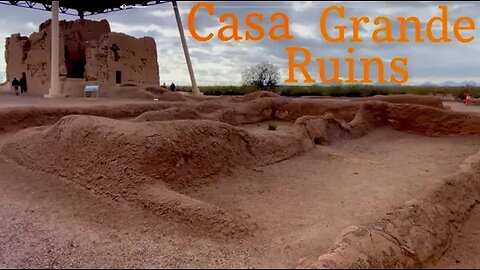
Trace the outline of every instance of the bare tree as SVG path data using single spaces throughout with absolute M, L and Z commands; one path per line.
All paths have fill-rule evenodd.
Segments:
M 262 90 L 270 89 L 274 89 L 278 84 L 280 80 L 280 75 L 279 68 L 275 65 L 268 62 L 264 61 L 254 66 L 247 68 L 242 72 L 242 81 L 243 85 L 251 86 L 255 86 Z

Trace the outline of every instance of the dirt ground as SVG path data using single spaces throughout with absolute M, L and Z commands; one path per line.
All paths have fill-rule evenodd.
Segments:
M 463 159 L 480 148 L 480 139 L 457 137 L 431 139 L 382 128 L 362 138 L 328 146 L 319 146 L 314 150 L 298 157 L 264 167 L 238 170 L 232 175 L 215 177 L 214 183 L 189 195 L 222 206 L 226 209 L 245 213 L 259 225 L 259 231 L 250 239 L 220 242 L 200 237 L 192 238 L 169 223 L 131 206 L 99 197 L 57 176 L 29 170 L 6 161 L 0 162 L 0 199 L 1 203 L 0 214 L 0 267 L 7 267 L 188 267 L 293 267 L 305 256 L 318 254 L 328 248 L 343 228 L 373 219 L 390 208 L 422 193 L 426 186 L 438 180 L 440 176 L 454 172 Z M 267 131 L 264 123 L 244 127 L 255 132 L 280 132 L 289 128 L 289 124 L 279 123 L 278 131 Z M 15 134 L 7 134 L 0 137 L 3 141 Z
M 428 266 L 428 268 L 447 269 L 478 269 L 480 265 L 480 209 L 478 206 L 472 210 L 471 215 L 453 241 L 452 247 L 442 258 L 438 263 Z
M 44 125 L 17 132 L 4 131 L 0 137 L 0 267 L 7 268 L 138 268 L 289 268 L 294 267 L 329 250 L 346 228 L 383 219 L 385 214 L 414 198 L 420 198 L 447 176 L 455 174 L 466 159 L 480 151 L 480 136 L 466 136 L 477 133 L 476 127 L 464 128 L 465 123 L 476 123 L 476 118 L 463 121 L 464 116 L 442 111 L 435 99 L 432 107 L 412 105 L 392 106 L 374 103 L 364 112 L 371 112 L 378 109 L 393 118 L 388 121 L 371 119 L 391 124 L 369 129 L 365 134 L 319 146 L 320 138 L 355 130 L 353 124 L 345 131 L 333 116 L 325 118 L 318 117 L 328 111 L 351 120 L 359 107 L 343 100 L 340 108 L 319 102 L 315 110 L 311 108 L 315 103 L 292 102 L 266 95 L 265 102 L 258 102 L 256 95 L 246 101 L 230 99 L 228 106 L 215 101 L 198 104 L 193 101 L 174 110 L 168 105 L 146 109 L 161 112 L 135 118 L 130 111 L 122 120 L 81 116 L 64 117 L 51 110 L 38 122 L 33 121 L 21 127 Z M 453 241 L 453 245 L 433 268 L 480 267 L 477 255 L 480 251 L 479 211 L 477 206 Z M 197 225 L 224 223 L 237 222 L 236 217 L 249 226 L 246 234 L 217 235 Z M 437 114 L 450 121 L 441 127 L 423 126 L 420 120 L 408 122 L 408 116 L 424 113 L 422 120 Z M 175 217 L 201 213 L 201 224 L 195 219 L 183 220 L 191 226 L 181 226 Z M 158 201 L 145 201 L 145 187 L 152 190 Z M 61 106 L 91 106 L 82 101 L 70 100 Z M 459 104 L 444 103 L 455 111 L 468 111 Z M 99 104 L 103 106 L 123 105 L 126 101 L 117 100 Z M 294 120 L 303 114 L 308 114 L 304 127 Z M 5 101 L 6 108 L 14 108 L 17 101 Z M 437 136 L 447 129 L 454 130 L 451 135 Z M 138 176 L 138 169 L 150 173 L 144 177 Z M 336 126 L 336 133 L 321 132 Z M 53 106 L 55 101 L 45 101 L 44 107 Z M 91 158 L 100 153 L 109 159 Z M 38 105 L 34 99 L 23 106 Z M 187 113 L 183 119 L 197 119 L 172 121 Z M 276 130 L 268 130 L 269 125 L 277 126 Z M 84 143 L 87 153 L 80 149 Z M 190 185 L 179 185 L 181 180 Z M 298 132 L 306 127 L 307 133 Z M 202 163 L 201 169 L 194 166 Z
M 476 114 L 480 113 L 480 106 L 478 105 L 473 104 L 465 105 L 464 103 L 456 101 L 444 101 L 443 104 L 451 108 L 452 110 L 462 112 L 476 113 Z
M 252 171 L 242 171 L 231 177 L 226 177 L 193 195 L 207 201 L 221 205 L 233 211 L 246 212 L 265 228 L 259 241 L 268 251 L 266 255 L 267 261 L 279 263 L 271 267 L 294 267 L 296 262 L 304 256 L 311 256 L 324 252 L 345 227 L 367 222 L 379 217 L 379 213 L 385 213 L 391 208 L 421 194 L 426 187 L 437 181 L 444 175 L 453 173 L 458 165 L 469 155 L 475 152 L 480 142 L 476 139 L 456 137 L 431 139 L 385 129 L 376 131 L 362 138 L 329 146 L 318 146 L 315 150 L 294 159 Z M 217 196 L 220 190 L 223 196 Z
M 462 227 L 458 235 L 454 239 L 451 247 L 443 256 L 441 260 L 434 264 L 427 266 L 427 268 L 448 269 L 475 269 L 480 268 L 480 243 L 480 210 L 479 205 L 472 209 L 472 210 L 469 218 Z M 472 105 L 467 106 L 460 102 L 444 102 L 444 104 L 452 108 L 452 110 L 459 111 L 476 113 L 480 113 L 480 106 Z

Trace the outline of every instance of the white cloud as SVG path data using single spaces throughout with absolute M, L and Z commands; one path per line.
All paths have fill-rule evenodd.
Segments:
M 170 38 L 179 37 L 179 34 L 178 29 L 174 29 L 160 26 L 155 24 L 143 25 L 126 24 L 117 22 L 110 22 L 110 26 L 112 31 L 115 32 L 120 32 L 132 35 L 136 32 L 148 33 L 149 32 L 156 32 L 161 34 L 166 37 Z
M 319 39 L 320 35 L 319 31 L 316 31 L 315 26 L 310 24 L 290 23 L 290 28 L 294 35 L 296 38 L 296 36 L 305 38 L 310 39 Z
M 38 26 L 36 25 L 34 24 L 36 23 L 30 22 L 27 23 L 27 28 L 32 31 L 36 31 L 38 30 Z
M 307 10 L 307 9 L 312 7 L 314 2 L 315 1 L 295 1 L 291 3 L 294 11 L 302 11 Z
M 169 10 L 163 9 L 161 10 L 156 10 L 149 13 L 153 15 L 153 16 L 160 17 L 172 17 L 174 16 L 173 11 L 174 10 Z
M 162 8 L 159 8 L 155 10 L 148 12 L 152 15 L 156 17 L 165 18 L 170 18 L 174 19 L 175 17 L 173 7 L 169 6 L 171 5 L 167 5 Z M 188 14 L 189 10 L 179 8 L 180 15 L 183 16 Z

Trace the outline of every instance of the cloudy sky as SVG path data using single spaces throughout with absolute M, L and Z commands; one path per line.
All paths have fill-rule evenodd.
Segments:
M 424 43 L 378 44 L 373 42 L 368 38 L 376 27 L 372 24 L 361 28 L 361 37 L 365 37 L 365 42 L 357 44 L 347 43 L 331 44 L 322 39 L 319 30 L 319 18 L 323 10 L 330 5 L 344 5 L 346 10 L 346 17 L 355 16 L 367 16 L 372 20 L 378 16 L 386 16 L 392 19 L 393 37 L 399 38 L 399 30 L 395 18 L 399 16 L 418 16 L 424 25 L 429 19 L 440 14 L 438 5 L 447 4 L 449 9 L 449 22 L 450 28 L 458 17 L 468 16 L 480 24 L 480 2 L 425 2 L 364 2 L 322 1 L 274 2 L 254 1 L 208 2 L 215 4 L 215 15 L 211 16 L 204 10 L 198 12 L 196 24 L 199 33 L 217 32 L 223 25 L 217 19 L 222 13 L 233 12 L 238 16 L 240 23 L 240 36 L 247 29 L 243 19 L 251 12 L 263 13 L 265 18 L 264 27 L 267 32 L 272 24 L 269 20 L 270 15 L 279 11 L 288 14 L 290 21 L 290 30 L 295 39 L 287 41 L 273 41 L 266 37 L 263 41 L 222 42 L 215 38 L 208 42 L 199 42 L 192 38 L 187 26 L 187 15 L 195 1 L 181 1 L 179 5 L 197 79 L 199 85 L 227 85 L 241 83 L 241 70 L 264 60 L 279 65 L 283 81 L 288 75 L 287 46 L 300 46 L 310 50 L 313 58 L 347 57 L 347 48 L 352 46 L 355 50 L 354 57 L 381 57 L 387 63 L 385 73 L 389 74 L 388 61 L 395 57 L 408 57 L 409 84 L 418 84 L 428 82 L 461 81 L 473 81 L 480 82 L 480 44 L 477 35 L 477 30 L 469 32 L 476 37 L 471 43 L 465 44 L 454 41 L 446 44 L 435 44 L 428 41 Z M 96 20 L 107 19 L 110 23 L 112 31 L 126 33 L 137 37 L 146 36 L 153 36 L 157 42 L 161 82 L 175 82 L 180 85 L 190 84 L 188 74 L 171 3 L 87 17 Z M 8 6 L 0 4 L 0 37 L 8 37 L 12 32 L 27 35 L 38 29 L 38 25 L 49 18 L 50 14 L 46 12 Z M 331 32 L 334 25 L 346 25 L 351 29 L 348 19 L 340 19 L 334 14 L 328 23 Z M 313 60 L 308 70 L 314 78 L 318 78 L 318 67 Z M 0 71 L 6 70 L 3 52 L 0 56 Z M 342 65 L 341 76 L 347 77 L 347 65 Z M 72 20 L 76 18 L 68 15 L 61 15 L 61 19 Z M 412 26 L 407 31 L 410 37 L 414 37 Z M 4 51 L 4 42 L 0 42 L 0 50 Z M 374 69 L 371 77 L 376 78 L 376 73 Z M 355 77 L 361 77 L 363 73 L 357 73 Z M 437 34 L 441 29 L 434 27 Z M 451 28 L 448 33 L 453 37 Z M 332 70 L 330 64 L 326 70 Z M 352 33 L 347 30 L 347 37 Z M 357 71 L 361 71 L 360 65 Z

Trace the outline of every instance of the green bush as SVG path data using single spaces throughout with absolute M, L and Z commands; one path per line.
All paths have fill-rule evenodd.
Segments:
M 451 95 L 455 98 L 464 99 L 468 93 L 475 98 L 480 97 L 480 87 L 476 86 L 458 86 L 453 87 L 427 86 L 385 86 L 363 85 L 340 85 L 320 86 L 316 85 L 312 86 L 293 86 L 285 85 L 277 86 L 273 91 L 283 96 L 295 97 L 306 96 L 320 96 L 343 97 L 368 97 L 378 95 L 404 94 L 427 95 L 438 95 L 442 96 Z M 256 86 L 201 86 L 200 89 L 205 95 L 243 95 L 260 90 Z M 191 92 L 191 87 L 178 87 L 179 91 Z

